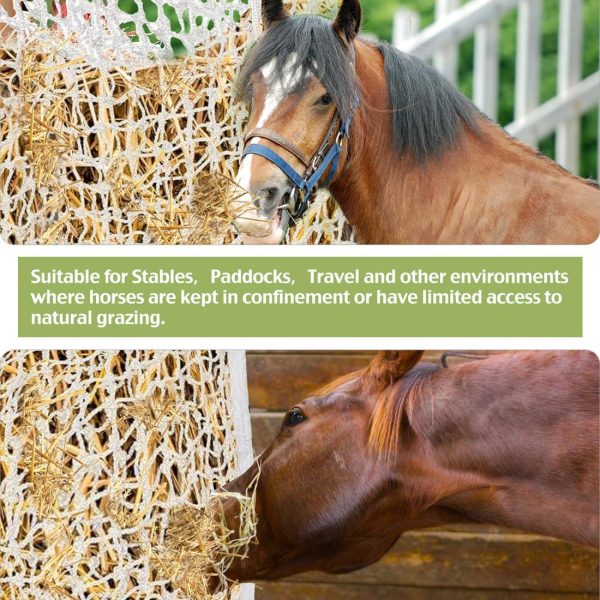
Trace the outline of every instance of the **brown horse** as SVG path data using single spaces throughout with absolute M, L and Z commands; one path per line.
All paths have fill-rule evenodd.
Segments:
M 334 23 L 317 16 L 288 16 L 280 0 L 263 0 L 265 33 L 250 52 L 240 75 L 240 90 L 251 102 L 248 145 L 260 144 L 279 155 L 300 176 L 311 173 L 312 165 L 321 163 L 317 151 L 334 147 L 334 135 L 345 120 L 350 124 L 349 138 L 340 140 L 342 148 L 337 171 L 328 166 L 318 184 L 322 186 L 329 173 L 333 178 L 329 187 L 361 243 L 410 244 L 580 244 L 594 242 L 600 231 L 600 191 L 595 183 L 578 178 L 509 135 L 489 119 L 429 65 L 386 44 L 376 44 L 357 37 L 362 12 L 358 0 L 344 0 Z M 270 158 L 250 153 L 242 158 L 237 183 L 248 192 L 239 202 L 243 212 L 236 222 L 247 243 L 279 243 L 283 238 L 289 217 L 290 195 L 298 186 Z
M 339 379 L 290 410 L 275 441 L 247 472 L 226 487 L 242 494 L 261 468 L 256 490 L 258 523 L 257 544 L 250 546 L 248 558 L 235 560 L 227 576 L 242 581 L 277 579 L 308 570 L 343 573 L 364 567 L 380 559 L 404 531 L 448 523 L 486 523 L 520 529 L 598 547 L 599 365 L 596 355 L 582 351 L 541 351 L 504 353 L 445 369 L 431 364 L 418 364 L 422 351 L 382 352 L 369 367 Z M 237 502 L 225 506 L 226 522 L 235 529 Z

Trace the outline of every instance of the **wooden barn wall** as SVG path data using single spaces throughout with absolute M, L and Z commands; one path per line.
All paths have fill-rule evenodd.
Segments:
M 256 592 L 257 600 L 576 600 L 598 599 L 598 553 L 575 545 L 545 537 L 485 526 L 457 526 L 405 533 L 392 550 L 377 564 L 347 575 L 331 576 L 320 573 L 309 573 L 272 583 L 259 583 Z M 376 353 L 365 351 L 337 351 L 273 352 L 257 351 L 247 353 L 248 381 L 255 453 L 260 453 L 277 434 L 285 411 L 324 384 L 339 376 L 367 365 Z M 439 362 L 441 351 L 426 351 L 424 361 Z M 457 357 L 449 359 L 450 365 L 465 360 Z

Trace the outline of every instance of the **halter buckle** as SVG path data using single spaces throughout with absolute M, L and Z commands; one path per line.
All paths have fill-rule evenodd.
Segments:
M 313 172 L 317 169 L 323 157 L 322 153 L 318 152 L 313 158 L 311 165 L 311 168 Z

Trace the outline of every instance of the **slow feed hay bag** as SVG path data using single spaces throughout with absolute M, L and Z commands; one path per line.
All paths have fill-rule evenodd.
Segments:
M 0 8 L 0 29 L 6 25 L 0 40 L 0 219 L 2 237 L 12 243 L 235 243 L 232 202 L 242 191 L 230 184 L 236 172 L 247 114 L 246 108 L 235 100 L 234 83 L 243 55 L 260 31 L 260 9 L 244 0 L 155 0 L 128 0 L 100 2 L 65 0 L 49 11 L 46 0 L 33 0 L 15 5 L 16 13 L 12 18 Z M 350 235 L 339 209 L 327 194 L 322 194 L 300 224 L 288 234 L 288 242 L 330 243 L 347 239 Z M 292 10 L 331 11 L 333 1 L 295 2 Z
M 228 531 L 219 515 L 220 503 L 226 495 L 218 489 L 252 461 L 242 352 L 173 351 L 16 351 L 0 359 L 0 584 L 1 598 L 162 599 L 237 598 L 239 591 L 223 577 L 229 562 L 253 543 L 255 528 L 253 489 L 238 498 L 242 517 L 239 531 Z M 209 579 L 218 584 L 220 591 L 212 597 L 208 592 Z

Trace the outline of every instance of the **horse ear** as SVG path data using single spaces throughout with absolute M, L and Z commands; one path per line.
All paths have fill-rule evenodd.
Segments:
M 358 34 L 360 29 L 362 11 L 359 0 L 343 0 L 342 4 L 335 19 L 333 26 L 337 34 L 350 44 Z
M 381 384 L 385 386 L 389 385 L 403 376 L 419 362 L 424 352 L 425 351 L 381 351 L 378 355 L 372 362 L 369 369 L 373 377 Z
M 282 0 L 262 0 L 262 18 L 265 29 L 267 29 L 275 23 L 285 19 L 288 15 L 287 11 L 284 7 Z

